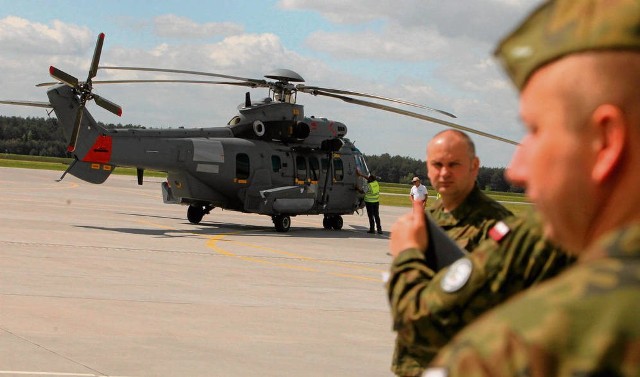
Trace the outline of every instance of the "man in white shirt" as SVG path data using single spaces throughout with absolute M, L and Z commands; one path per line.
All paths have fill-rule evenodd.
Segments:
M 417 201 L 422 202 L 423 206 L 427 206 L 426 205 L 428 194 L 427 188 L 421 184 L 420 178 L 414 176 L 412 180 L 413 185 L 410 191 L 410 196 L 412 201 Z

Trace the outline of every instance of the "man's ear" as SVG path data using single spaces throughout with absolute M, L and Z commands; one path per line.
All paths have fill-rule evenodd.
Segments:
M 613 174 L 618 167 L 625 151 L 626 145 L 626 139 L 628 131 L 627 127 L 629 126 L 620 108 L 609 104 L 605 104 L 598 107 L 592 114 L 591 119 L 594 130 L 594 137 L 592 146 L 596 154 L 594 164 L 592 171 L 592 178 L 598 182 L 603 182 Z
M 472 161 L 472 170 L 477 171 L 479 170 L 480 164 L 479 158 L 476 156 L 475 155 Z

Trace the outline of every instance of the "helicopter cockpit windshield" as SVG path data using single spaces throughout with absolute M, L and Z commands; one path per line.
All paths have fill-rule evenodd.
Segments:
M 363 155 L 360 153 L 356 153 L 355 158 L 356 168 L 363 174 L 368 176 L 370 173 Z

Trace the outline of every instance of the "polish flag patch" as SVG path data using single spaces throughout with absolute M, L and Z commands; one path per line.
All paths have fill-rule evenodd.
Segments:
M 491 228 L 488 233 L 489 235 L 494 241 L 499 242 L 510 232 L 510 227 L 503 222 L 501 221 L 493 225 L 495 226 Z

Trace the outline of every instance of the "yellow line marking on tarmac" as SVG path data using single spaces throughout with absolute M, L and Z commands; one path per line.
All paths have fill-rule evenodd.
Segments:
M 336 265 L 349 268 L 370 271 L 379 272 L 380 270 L 373 268 L 368 267 L 356 266 L 343 262 L 334 261 L 328 260 L 324 260 L 293 253 L 271 248 L 253 244 L 247 243 L 240 241 L 232 241 L 232 242 L 248 247 L 250 247 L 267 251 L 307 261 L 320 263 Z
M 237 241 L 227 240 L 222 240 L 227 234 L 221 234 L 209 238 L 206 244 L 206 246 L 210 248 L 216 252 L 226 256 L 235 257 L 244 260 L 264 264 L 273 265 L 289 269 L 293 269 L 298 270 L 315 272 L 317 270 L 313 268 L 292 265 L 290 264 L 277 263 L 263 260 L 258 257 L 251 257 L 238 255 L 231 252 L 227 250 L 223 249 L 217 245 L 218 241 L 222 241 L 229 242 L 238 243 Z
M 382 272 L 381 270 L 368 267 L 356 266 L 342 262 L 330 261 L 318 259 L 276 249 L 240 241 L 226 239 L 224 237 L 238 235 L 244 232 L 239 231 L 238 232 L 218 234 L 211 236 L 193 232 L 187 232 L 196 236 L 206 238 L 206 246 L 218 254 L 260 264 L 271 265 L 288 269 L 312 272 L 322 272 L 312 267 L 297 266 L 285 263 L 280 263 L 264 260 L 265 257 L 253 257 L 240 255 L 219 246 L 219 242 L 221 241 L 279 254 L 306 261 L 311 262 L 335 265 L 352 269 L 369 271 L 374 272 Z M 380 279 L 363 276 L 337 273 L 328 273 L 332 275 L 351 279 L 373 281 L 380 281 Z M 145 220 L 135 220 L 137 222 L 168 230 L 181 231 L 174 227 L 159 224 Z
M 175 227 L 167 226 L 160 224 L 159 224 L 145 220 L 137 219 L 136 222 L 137 222 L 153 226 L 159 228 L 169 230 L 174 230 L 179 231 Z M 197 235 L 199 234 L 193 233 L 191 233 Z

